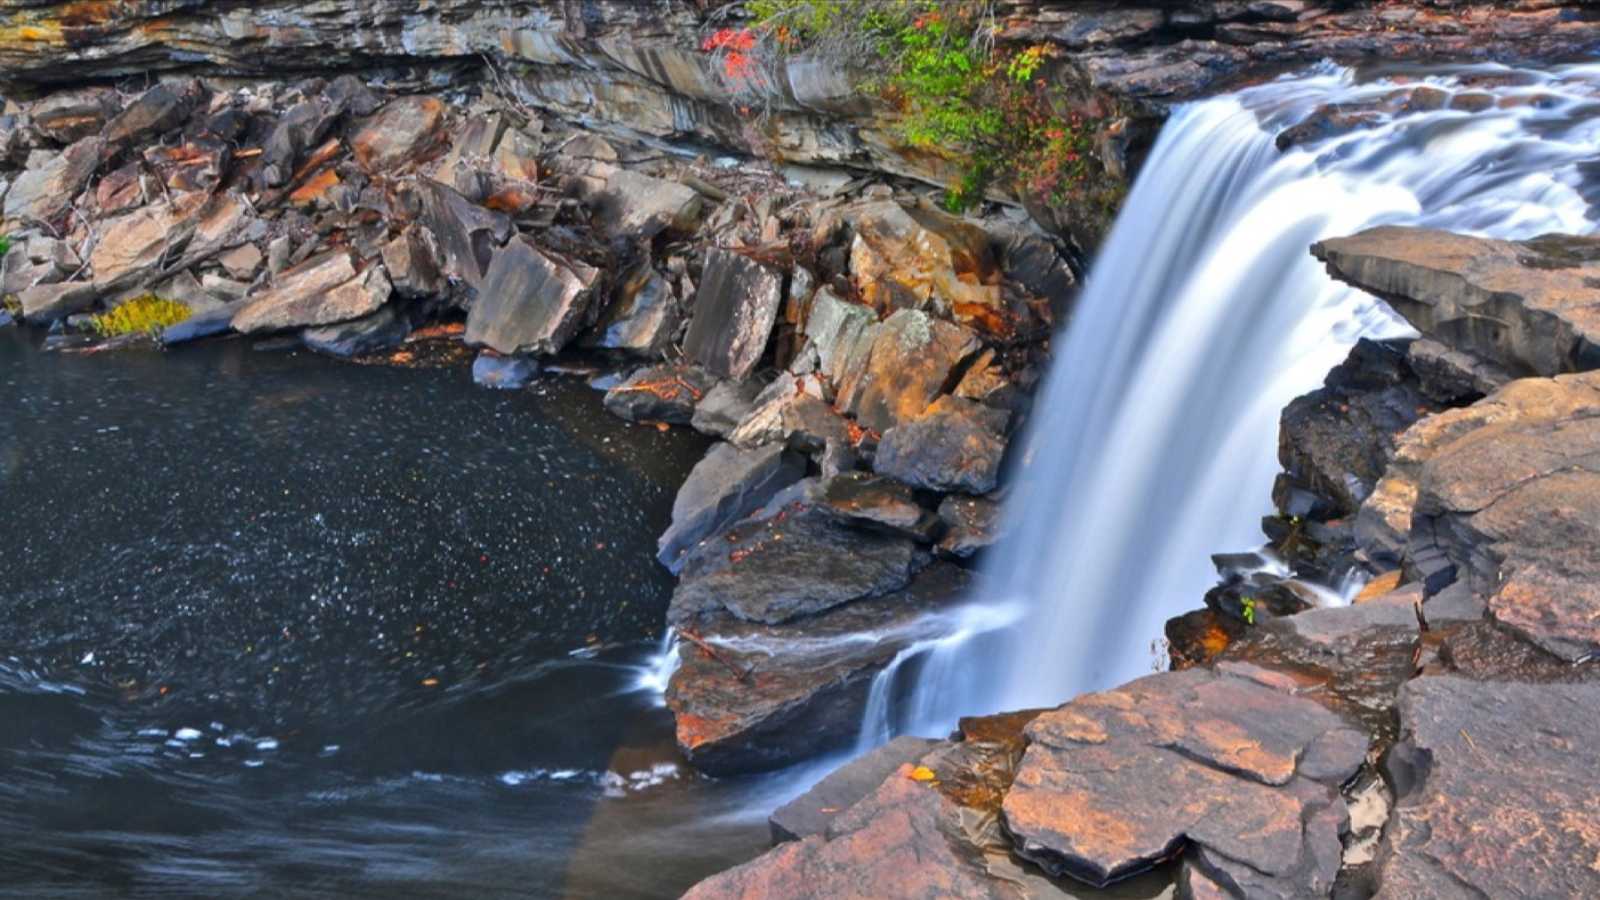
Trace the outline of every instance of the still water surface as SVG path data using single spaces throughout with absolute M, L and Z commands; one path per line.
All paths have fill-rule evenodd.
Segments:
M 0 328 L 0 896 L 425 896 L 671 897 L 705 874 L 755 855 L 766 844 L 765 814 L 793 780 L 709 782 L 681 766 L 671 746 L 671 718 L 639 680 L 654 651 L 672 582 L 652 559 L 677 486 L 706 446 L 696 435 L 631 426 L 607 415 L 581 378 L 550 376 L 524 392 L 475 389 L 465 369 L 362 367 L 302 354 L 261 354 L 236 341 L 163 353 L 147 350 L 87 356 L 38 352 L 36 334 Z

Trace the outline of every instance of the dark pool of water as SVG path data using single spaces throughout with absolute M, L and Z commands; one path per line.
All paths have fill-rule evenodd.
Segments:
M 696 435 L 627 425 L 606 414 L 582 379 L 552 376 L 519 393 L 476 389 L 465 370 L 351 366 L 306 354 L 261 354 L 236 341 L 166 353 L 42 354 L 29 333 L 0 328 L 0 896 L 674 896 L 694 880 L 761 850 L 773 783 L 707 782 L 680 765 L 671 745 L 671 719 L 639 681 L 655 647 L 672 582 L 652 559 L 676 486 L 705 448 Z

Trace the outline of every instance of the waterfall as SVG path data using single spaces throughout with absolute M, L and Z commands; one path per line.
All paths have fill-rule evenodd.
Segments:
M 1501 237 L 1594 230 L 1585 196 L 1586 162 L 1600 156 L 1600 65 L 1536 72 L 1481 65 L 1408 81 L 1368 79 L 1332 66 L 1176 109 L 1165 126 L 1095 264 L 1035 409 L 1006 511 L 1007 535 L 988 560 L 983 591 L 945 641 L 926 642 L 910 708 L 891 716 L 886 709 L 895 671 L 878 680 L 862 735 L 883 739 L 891 720 L 909 721 L 918 733 L 942 735 L 959 715 L 1059 704 L 1080 692 L 1105 688 L 1151 670 L 1165 619 L 1196 607 L 1215 578 L 1208 555 L 1257 545 L 1275 471 L 1278 416 L 1289 400 L 1318 386 L 1359 337 L 1403 336 L 1408 329 L 1379 302 L 1333 282 L 1307 252 L 1313 241 L 1382 224 L 1417 224 Z M 1328 103 L 1373 113 L 1363 127 L 1280 152 L 1275 137 Z M 1422 84 L 1462 101 L 1437 109 L 1438 93 L 1401 94 Z

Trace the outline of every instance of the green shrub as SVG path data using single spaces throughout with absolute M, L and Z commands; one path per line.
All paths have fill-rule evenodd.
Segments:
M 136 333 L 152 334 L 188 319 L 192 312 L 183 304 L 151 294 L 147 294 L 131 300 L 107 312 L 92 317 L 89 328 L 101 337 L 107 338 Z
M 962 174 L 947 188 L 943 205 L 953 213 L 980 203 L 988 187 L 998 178 L 1008 178 L 1011 189 L 1054 204 L 1089 193 L 1102 205 L 1117 202 L 1109 189 L 1088 189 L 1094 160 L 1093 137 L 1099 123 L 1077 112 L 1063 90 L 1045 78 L 1054 49 L 1046 45 L 997 50 L 993 40 L 996 30 L 990 5 L 976 0 L 746 0 L 750 24 L 746 43 L 774 53 L 812 52 L 839 57 L 843 64 L 880 71 L 860 86 L 889 100 L 900 111 L 899 135 L 909 146 L 945 157 L 961 166 Z

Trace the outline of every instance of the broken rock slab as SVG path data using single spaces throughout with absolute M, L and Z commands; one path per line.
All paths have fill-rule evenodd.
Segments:
M 579 331 L 592 321 L 593 289 L 599 277 L 599 271 L 579 263 L 562 263 L 533 247 L 527 240 L 515 239 L 496 252 L 467 319 L 465 341 L 470 346 L 486 346 L 504 355 L 533 354 L 548 355 L 558 352 L 575 338 Z
M 805 476 L 805 459 L 775 444 L 744 451 L 728 443 L 715 444 L 689 474 L 674 500 L 671 524 L 658 541 L 658 560 L 675 572 L 681 568 L 684 555 L 703 539 L 759 509 L 781 490 L 798 481 Z
M 663 232 L 686 235 L 694 231 L 705 212 L 706 202 L 700 193 L 686 185 L 620 167 L 610 172 L 603 189 L 594 193 L 588 198 L 597 222 L 603 230 L 614 236 L 629 235 L 650 239 Z
M 859 379 L 860 388 L 847 394 L 848 387 L 842 384 L 836 402 L 841 404 L 841 411 L 853 416 L 861 425 L 881 434 L 900 424 L 920 418 L 941 393 L 957 368 L 982 347 L 977 335 L 961 325 L 937 319 L 921 311 L 907 309 L 894 313 L 875 331 L 867 363 Z
M 1482 358 L 1514 375 L 1555 375 L 1600 367 L 1600 291 L 1593 286 L 1600 277 L 1600 238 L 1549 235 L 1526 241 L 1498 241 L 1437 230 L 1388 226 L 1369 230 L 1354 236 L 1318 242 L 1312 251 L 1334 277 L 1384 299 L 1421 332 L 1447 346 Z
M 428 96 L 407 96 L 390 101 L 359 128 L 349 139 L 351 149 L 360 165 L 369 172 L 390 175 L 443 147 L 442 127 L 445 116 L 445 105 L 439 98 Z
M 1026 729 L 1029 745 L 1002 809 L 1019 854 L 1051 872 L 1102 885 L 1147 869 L 1188 846 L 1211 876 L 1271 885 L 1271 892 L 1285 896 L 1327 896 L 1340 865 L 1343 804 L 1337 788 L 1363 764 L 1369 738 L 1317 702 L 1293 694 L 1294 681 L 1263 669 L 1244 669 L 1249 675 L 1201 669 L 1151 675 L 1110 691 L 1086 695 L 1035 719 Z
M 331 324 L 365 317 L 375 312 L 389 300 L 391 288 L 383 268 L 377 264 L 360 271 L 348 250 L 334 250 L 315 256 L 275 277 L 266 289 L 252 296 L 233 318 L 232 327 L 243 335 Z
M 85 188 L 98 165 L 105 145 L 99 138 L 89 137 L 79 141 L 29 167 L 17 177 L 5 195 L 4 208 L 5 219 L 26 224 L 37 223 L 54 224 L 66 213 L 79 193 Z
M 396 311 L 393 305 L 385 305 L 373 314 L 358 319 L 307 329 L 302 333 L 302 339 L 310 350 L 341 358 L 352 358 L 389 350 L 403 343 L 411 330 L 411 323 Z
M 684 352 L 707 371 L 719 377 L 745 379 L 753 372 L 763 356 L 783 299 L 784 278 L 780 271 L 734 251 L 718 248 L 708 252 L 684 343 Z
M 858 737 L 873 678 L 904 648 L 935 633 L 940 624 L 928 616 L 962 600 L 970 577 L 954 565 L 941 563 L 926 569 L 901 590 L 842 606 L 793 626 L 756 623 L 720 613 L 697 621 L 692 634 L 714 650 L 715 657 L 690 640 L 679 644 L 680 663 L 667 690 L 667 703 L 675 715 L 677 742 L 693 766 L 712 774 L 732 774 L 778 768 L 851 743 Z M 864 633 L 878 636 L 874 642 L 855 639 Z

